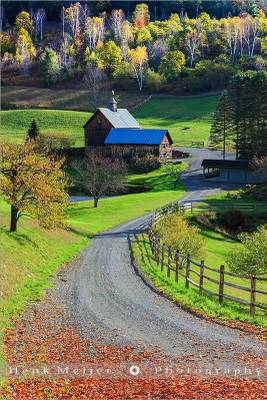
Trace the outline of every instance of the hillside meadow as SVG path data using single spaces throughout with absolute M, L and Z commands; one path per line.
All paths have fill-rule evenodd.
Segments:
M 218 95 L 205 95 L 207 96 L 177 97 L 154 97 L 133 111 L 133 115 L 144 128 L 165 128 L 169 130 L 175 143 L 180 145 L 191 146 L 192 142 L 196 141 L 207 142 L 210 130 L 212 114 L 215 109 L 218 99 Z M 83 146 L 83 126 L 92 114 L 87 112 L 64 110 L 30 109 L 24 109 L 22 110 L 5 110 L 1 112 L 1 122 L 0 133 L 3 139 L 22 141 L 32 120 L 36 119 L 40 127 L 41 132 L 45 133 L 54 132 L 63 133 L 73 138 L 75 142 L 75 146 Z
M 171 201 L 181 198 L 185 192 L 184 186 L 180 183 L 175 190 L 170 177 L 166 175 L 163 169 L 159 169 L 148 174 L 130 175 L 128 179 L 129 183 L 149 186 L 151 191 L 142 193 L 125 195 L 111 198 L 101 199 L 97 209 L 93 208 L 93 202 L 71 203 L 67 211 L 67 221 L 69 225 L 67 229 L 47 230 L 40 227 L 36 220 L 24 217 L 18 222 L 18 231 L 12 234 L 8 233 L 10 206 L 5 202 L 1 201 L 1 242 L 2 258 L 0 290 L 2 299 L 0 303 L 1 316 L 0 329 L 1 333 L 9 325 L 9 315 L 15 317 L 24 311 L 27 305 L 38 299 L 45 288 L 51 285 L 51 278 L 61 266 L 75 256 L 84 247 L 90 243 L 90 239 L 96 234 L 128 220 L 141 216 Z

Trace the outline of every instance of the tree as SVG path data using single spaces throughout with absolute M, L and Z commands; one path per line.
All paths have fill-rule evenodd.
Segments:
M 169 163 L 171 164 L 167 164 L 164 168 L 165 172 L 173 179 L 174 189 L 176 189 L 177 185 L 180 181 L 183 170 L 182 166 L 180 164 L 176 165 L 178 164 Z
M 135 49 L 133 49 L 129 50 L 129 59 L 133 69 L 135 73 L 138 84 L 138 85 L 140 92 L 143 88 L 143 84 L 148 58 L 147 51 L 145 46 L 139 46 Z
M 39 127 L 35 119 L 33 119 L 27 133 L 27 139 L 31 140 L 36 141 L 37 138 L 39 134 Z
M 193 64 L 195 60 L 197 50 L 199 49 L 200 45 L 204 38 L 203 30 L 202 27 L 202 23 L 198 20 L 188 20 L 188 24 L 186 30 L 185 42 L 187 50 L 188 50 L 190 59 L 190 67 L 192 68 Z
M 232 141 L 233 134 L 232 115 L 232 110 L 227 91 L 224 91 L 220 98 L 215 112 L 213 118 L 213 122 L 211 127 L 210 136 L 210 143 L 214 145 L 223 144 L 223 159 L 225 159 L 226 149 L 226 145 Z
M 58 55 L 55 50 L 54 50 L 50 48 L 46 48 L 42 65 L 44 76 L 47 82 L 47 83 L 51 84 L 55 82 L 59 79 L 61 70 Z
M 109 73 L 110 73 L 114 72 L 115 68 L 122 62 L 122 53 L 120 47 L 117 46 L 114 41 L 109 40 L 109 41 L 104 44 L 99 50 L 98 48 L 98 64 L 100 68 L 105 70 Z
M 94 208 L 98 207 L 99 199 L 104 195 L 115 193 L 124 189 L 124 183 L 126 172 L 125 165 L 121 162 L 107 158 L 103 158 L 94 156 L 73 163 L 73 167 L 77 173 L 77 181 L 94 199 Z
M 232 78 L 228 89 L 228 93 L 232 109 L 232 119 L 233 131 L 235 136 L 236 156 L 238 158 L 250 159 L 254 156 L 260 157 L 261 156 L 267 154 L 267 140 L 265 132 L 265 127 L 267 124 L 266 118 L 267 100 L 267 73 L 264 71 L 250 71 L 243 73 L 238 73 Z
M 20 31 L 22 27 L 24 29 L 29 33 L 31 33 L 33 28 L 32 22 L 31 19 L 29 12 L 25 11 L 23 11 L 17 15 L 15 23 L 17 30 Z
M 259 275 L 267 273 L 267 225 L 262 225 L 254 232 L 250 234 L 248 233 L 243 233 L 238 236 L 243 246 L 233 251 L 229 254 L 227 258 L 227 262 L 232 272 L 240 274 L 243 276 Z
M 105 76 L 102 70 L 94 63 L 91 63 L 86 67 L 84 75 L 84 81 L 86 88 L 90 91 L 89 100 L 91 104 L 94 111 L 99 107 L 99 100 L 101 96 L 101 85 L 103 81 L 105 78 Z
M 185 57 L 184 55 L 181 51 L 177 50 L 176 50 L 168 52 L 164 57 L 163 55 L 160 65 L 160 72 L 167 78 L 165 79 L 171 80 L 177 77 L 181 71 L 183 66 L 185 65 Z
M 1 165 L 0 174 L 1 186 L 4 199 L 10 204 L 11 209 L 10 232 L 16 232 L 18 220 L 24 215 L 36 218 L 45 228 L 53 228 L 62 224 L 68 196 L 66 190 L 70 186 L 62 167 L 65 160 L 43 154 L 35 153 L 35 146 L 32 142 L 28 141 L 23 145 L 12 143 L 3 143 L 1 147 Z
M 159 236 L 163 243 L 169 246 L 174 250 L 178 250 L 181 255 L 185 256 L 190 255 L 190 257 L 196 257 L 203 256 L 204 251 L 203 247 L 204 243 L 202 236 L 200 234 L 200 229 L 195 226 L 191 225 L 186 218 L 182 215 L 178 213 L 175 213 L 164 216 L 157 224 L 153 225 L 153 228 Z M 187 262 L 185 258 L 182 262 L 183 263 Z
M 120 46 L 122 51 L 122 55 L 124 62 L 127 58 L 128 54 L 129 42 L 131 42 L 132 41 L 134 37 L 132 28 L 131 24 L 127 21 L 125 21 L 122 23 L 121 30 L 121 39 Z
M 86 21 L 85 28 L 85 33 L 86 41 L 90 50 L 90 51 L 94 51 L 99 44 L 103 42 L 104 34 L 104 18 L 102 17 L 88 17 Z
M 28 31 L 23 28 L 20 28 L 16 44 L 16 61 L 21 65 L 24 72 L 26 72 L 31 62 L 34 58 L 36 55 L 36 51 L 31 38 L 28 32 Z
M 123 11 L 120 9 L 115 9 L 112 11 L 111 18 L 111 25 L 115 40 L 119 43 L 121 42 L 121 40 L 122 26 L 125 18 L 124 15 Z
M 34 12 L 33 13 L 33 18 L 32 18 L 34 25 L 36 33 L 40 35 L 40 40 L 43 40 L 43 30 L 44 22 L 46 17 L 46 13 L 44 9 L 43 8 L 39 8 Z
M 147 4 L 141 3 L 142 4 L 137 4 L 134 12 L 133 15 L 135 27 L 136 27 L 139 29 L 143 28 L 145 26 L 149 23 L 150 17 L 149 12 L 149 8 Z

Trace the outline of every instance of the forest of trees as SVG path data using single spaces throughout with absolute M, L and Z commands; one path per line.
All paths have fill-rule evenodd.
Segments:
M 100 82 L 109 81 L 126 90 L 171 91 L 175 94 L 212 90 L 224 88 L 234 74 L 240 71 L 253 70 L 266 70 L 267 34 L 266 1 L 224 1 L 204 2 L 199 1 L 192 2 L 168 2 L 164 7 L 164 15 L 160 12 L 163 6 L 158 2 L 135 4 L 131 3 L 113 2 L 113 7 L 118 5 L 122 8 L 111 8 L 111 2 L 84 2 L 80 3 L 60 2 L 15 2 L 11 5 L 4 3 L 1 12 L 3 31 L 1 35 L 3 69 L 17 66 L 20 70 L 25 75 L 33 65 L 39 65 L 41 76 L 48 85 L 77 78 L 83 79 L 85 84 L 98 91 Z M 52 22 L 51 9 L 57 11 Z

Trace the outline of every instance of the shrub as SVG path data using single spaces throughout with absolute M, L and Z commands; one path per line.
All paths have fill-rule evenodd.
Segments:
M 245 233 L 240 234 L 239 237 L 240 240 L 243 245 L 243 247 L 237 250 L 232 251 L 227 258 L 227 263 L 232 271 L 246 276 L 263 274 L 267 274 L 267 225 L 259 227 L 256 231 L 251 234 Z
M 143 172 L 147 173 L 154 170 L 159 168 L 161 165 L 157 157 L 151 154 L 141 157 L 138 156 L 134 157 L 131 164 L 132 168 L 133 168 L 139 172 Z
M 244 213 L 241 210 L 237 209 L 231 209 L 223 213 L 218 216 L 218 221 L 219 223 L 226 231 L 231 232 L 235 232 L 245 227 L 246 221 L 246 217 Z
M 161 90 L 165 82 L 166 82 L 164 77 L 160 73 L 156 72 L 149 68 L 146 73 L 145 84 L 145 88 L 150 92 L 157 92 Z
M 45 151 L 52 152 L 67 148 L 69 148 L 74 145 L 74 140 L 69 136 L 63 133 L 49 132 L 50 133 L 43 134 L 39 134 L 36 140 L 36 144 L 38 149 L 38 151 L 42 152 Z
M 184 216 L 179 213 L 175 213 L 164 216 L 153 228 L 159 236 L 163 243 L 171 247 L 172 249 L 177 250 L 183 255 L 189 255 L 192 257 L 198 257 L 203 256 L 204 252 L 204 240 L 199 233 L 200 229 L 192 225 L 188 222 Z

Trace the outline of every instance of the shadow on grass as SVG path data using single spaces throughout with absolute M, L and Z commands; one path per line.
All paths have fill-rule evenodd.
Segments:
M 80 230 L 78 230 L 72 227 L 69 227 L 68 229 L 71 233 L 75 233 L 73 234 L 89 239 L 91 239 L 96 235 L 92 233 L 87 233 Z
M 4 228 L 0 228 L 0 234 L 6 234 L 8 237 L 13 239 L 17 241 L 18 244 L 22 246 L 26 244 L 26 243 L 30 244 L 35 248 L 39 248 L 39 247 L 35 241 L 31 239 L 28 235 L 16 232 L 9 232 L 9 230 Z

